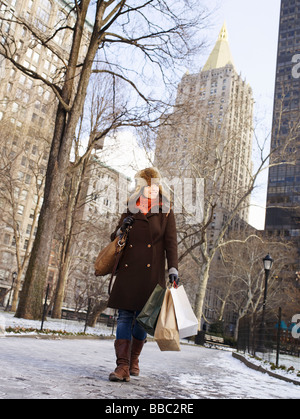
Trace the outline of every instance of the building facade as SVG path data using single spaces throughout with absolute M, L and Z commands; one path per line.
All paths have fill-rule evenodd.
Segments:
M 273 235 L 300 240 L 300 0 L 281 0 L 281 6 L 276 75 L 272 132 L 271 145 L 271 153 L 267 195 L 266 230 Z

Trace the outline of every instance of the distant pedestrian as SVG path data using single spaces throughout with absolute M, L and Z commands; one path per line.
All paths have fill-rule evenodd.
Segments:
M 115 231 L 110 238 L 114 240 L 116 236 L 129 227 L 129 237 L 118 266 L 117 274 L 108 303 L 108 307 L 118 309 L 118 314 L 115 347 L 117 368 L 109 376 L 110 381 L 130 381 L 130 375 L 139 376 L 139 357 L 146 339 L 147 333 L 135 319 L 144 306 L 157 284 L 166 287 L 165 272 L 165 262 L 167 258 L 169 278 L 170 282 L 178 281 L 178 266 L 177 237 L 175 217 L 161 183 L 161 177 L 157 168 L 148 168 L 141 171 L 135 176 L 136 182 L 136 189 L 133 195 L 129 198 L 127 212 L 123 214 Z

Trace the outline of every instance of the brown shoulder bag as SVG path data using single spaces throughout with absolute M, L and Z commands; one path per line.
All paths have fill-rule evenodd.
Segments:
M 97 257 L 95 264 L 95 276 L 104 276 L 108 274 L 114 275 L 118 265 L 122 252 L 123 251 L 127 241 L 128 233 L 129 229 L 126 229 L 124 233 L 120 236 L 118 236 L 110 243 L 105 248 L 101 250 Z

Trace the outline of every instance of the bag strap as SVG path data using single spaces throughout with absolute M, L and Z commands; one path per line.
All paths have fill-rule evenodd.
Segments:
M 111 289 L 113 278 L 117 269 L 122 252 L 120 250 L 117 255 L 116 260 L 111 276 L 108 289 L 108 293 L 110 296 L 111 292 Z
M 129 233 L 129 228 L 127 228 L 123 234 L 120 237 L 117 243 L 116 252 L 116 259 L 112 272 L 109 284 L 108 291 L 109 296 L 111 293 L 111 289 L 113 278 L 115 274 L 123 251 L 126 245 Z

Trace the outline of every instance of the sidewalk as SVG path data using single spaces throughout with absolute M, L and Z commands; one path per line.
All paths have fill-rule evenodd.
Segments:
M 34 398 L 55 399 L 189 399 L 230 398 L 234 399 L 259 398 L 282 399 L 292 398 L 299 399 L 300 394 L 299 387 L 250 369 L 239 361 L 233 358 L 231 352 L 210 349 L 194 346 L 182 345 L 182 352 L 160 352 L 155 342 L 148 342 L 143 350 L 141 362 L 141 377 L 132 377 L 130 383 L 112 383 L 108 381 L 108 376 L 115 366 L 113 340 L 91 339 L 64 339 L 58 340 L 15 337 L 5 337 L 0 339 L 0 362 L 1 366 L 0 399 L 30 399 Z

